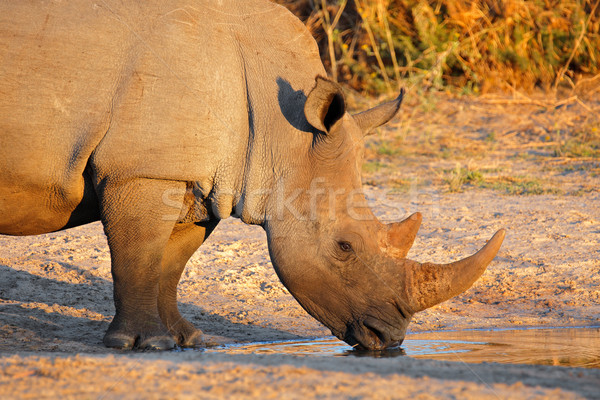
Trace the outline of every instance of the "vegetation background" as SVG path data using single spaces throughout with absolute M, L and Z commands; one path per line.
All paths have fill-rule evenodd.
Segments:
M 561 85 L 571 88 L 587 85 L 590 79 L 598 79 L 600 60 L 600 17 L 599 0 L 399 0 L 275 0 L 288 8 L 304 21 L 319 43 L 322 59 L 334 79 L 346 83 L 357 90 L 374 94 L 395 91 L 400 83 L 405 80 L 428 87 L 455 89 L 462 92 L 473 93 L 494 91 L 531 90 L 537 88 L 556 91 Z

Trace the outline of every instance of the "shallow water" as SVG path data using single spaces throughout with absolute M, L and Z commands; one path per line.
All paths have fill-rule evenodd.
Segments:
M 338 356 L 383 357 L 410 356 L 408 357 L 475 363 L 492 362 L 518 364 L 528 364 L 596 368 L 600 368 L 600 327 L 592 328 L 564 328 L 501 330 L 488 331 L 480 330 L 456 331 L 444 331 L 408 334 L 401 347 L 382 351 L 359 351 L 332 337 L 300 341 L 261 342 L 220 346 L 205 350 L 207 352 L 224 352 L 232 354 L 282 354 L 302 356 Z

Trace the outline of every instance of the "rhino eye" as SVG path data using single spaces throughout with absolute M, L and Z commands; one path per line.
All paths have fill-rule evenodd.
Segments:
M 341 250 L 345 252 L 350 252 L 354 249 L 352 249 L 352 245 L 349 242 L 343 241 L 342 241 L 338 243 Z

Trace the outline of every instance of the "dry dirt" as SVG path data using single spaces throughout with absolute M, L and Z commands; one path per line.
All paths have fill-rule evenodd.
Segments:
M 566 139 L 579 137 L 580 131 L 597 134 L 600 103 L 592 101 L 555 103 L 518 97 L 460 98 L 442 95 L 409 98 L 399 122 L 369 138 L 364 187 L 377 215 L 384 220 L 398 220 L 417 210 L 423 213 L 423 225 L 409 257 L 421 261 L 447 262 L 475 252 L 501 226 L 507 229 L 507 237 L 499 254 L 482 278 L 466 293 L 415 316 L 410 328 L 412 332 L 433 330 L 537 326 L 600 326 L 600 157 L 567 152 Z M 211 354 L 196 351 L 157 353 L 122 352 L 104 348 L 100 341 L 113 313 L 109 252 L 99 222 L 66 231 L 32 237 L 0 237 L 0 398 L 458 398 L 490 399 L 505 398 L 600 398 L 600 370 L 541 366 L 463 363 L 413 359 L 405 357 L 390 359 Z M 305 313 L 279 282 L 269 262 L 264 233 L 260 228 L 225 219 L 188 264 L 179 286 L 180 308 L 185 316 L 203 330 L 211 343 L 276 340 L 325 336 L 330 332 Z M 461 180 L 462 170 L 475 173 Z

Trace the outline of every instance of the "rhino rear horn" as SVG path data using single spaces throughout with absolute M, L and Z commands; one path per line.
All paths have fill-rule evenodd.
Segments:
M 307 120 L 312 126 L 324 132 L 329 132 L 331 128 L 336 122 L 342 118 L 346 111 L 346 106 L 344 96 L 339 85 L 323 77 L 317 76 L 315 86 L 308 94 L 304 108 L 304 113 Z
M 397 258 L 405 258 L 413 244 L 421 224 L 422 218 L 421 213 L 417 212 L 400 222 L 392 223 L 387 225 L 385 245 L 385 251 L 391 256 Z
M 505 232 L 502 228 L 493 236 L 483 248 L 473 255 L 462 260 L 447 264 L 419 263 L 408 260 L 405 265 L 406 277 L 406 286 L 409 291 L 410 307 L 413 312 L 421 311 L 447 300 L 467 290 L 483 273 L 488 265 L 496 255 L 499 250 L 505 236 Z
M 372 133 L 374 129 L 390 121 L 399 111 L 405 91 L 401 89 L 400 93 L 396 99 L 385 103 L 360 113 L 353 115 L 354 118 L 357 124 L 365 135 Z

